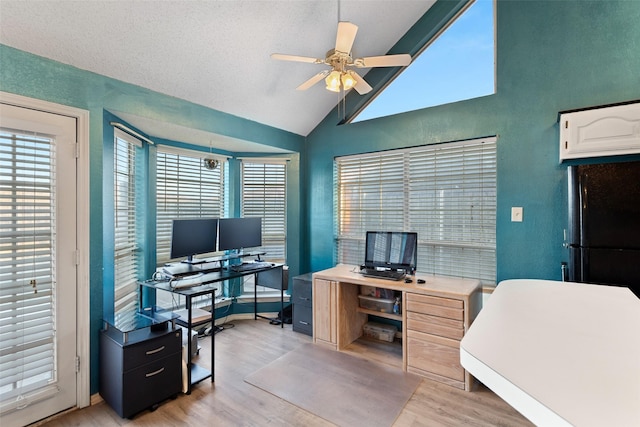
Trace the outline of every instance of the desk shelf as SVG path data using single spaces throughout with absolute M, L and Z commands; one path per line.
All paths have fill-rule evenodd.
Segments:
M 194 384 L 198 383 L 212 376 L 212 372 L 207 369 L 200 366 L 195 363 L 191 363 L 191 383 Z
M 208 311 L 198 308 L 192 307 L 192 319 L 191 326 L 192 328 L 204 325 L 212 322 L 211 315 L 210 311 Z M 180 326 L 187 328 L 190 326 L 187 318 L 186 320 L 186 310 L 179 310 L 180 316 L 175 319 L 176 323 Z M 200 318 L 202 320 L 196 320 Z
M 372 315 L 383 318 L 399 321 L 401 322 L 403 320 L 402 315 L 377 311 L 360 307 L 359 308 L 358 306 L 357 311 L 362 313 Z

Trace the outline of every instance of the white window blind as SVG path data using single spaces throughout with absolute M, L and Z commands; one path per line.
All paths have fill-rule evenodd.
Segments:
M 485 138 L 476 140 L 426 146 L 408 149 L 339 158 L 335 161 L 335 199 L 337 250 L 336 257 L 339 262 L 358 265 L 364 260 L 364 239 L 366 231 L 417 231 L 419 240 L 417 268 L 419 272 L 480 279 L 484 283 L 495 283 L 496 274 L 495 255 L 496 188 L 496 138 Z
M 286 163 L 282 161 L 253 160 L 243 159 L 242 164 L 242 190 L 241 217 L 262 217 L 262 248 L 255 248 L 267 254 L 262 258 L 275 262 L 285 262 L 286 254 Z M 254 289 L 254 278 L 251 274 L 244 281 L 244 293 L 252 293 Z M 273 289 L 258 287 L 257 292 L 269 292 Z
M 172 219 L 183 218 L 223 217 L 224 211 L 224 172 L 225 162 L 220 160 L 216 169 L 206 169 L 203 165 L 203 157 L 209 157 L 203 152 L 201 157 L 196 154 L 182 154 L 166 147 L 159 147 L 157 155 L 157 219 L 156 223 L 157 253 L 157 265 L 165 264 L 170 258 L 171 233 Z
M 137 240 L 136 177 L 136 149 L 141 146 L 141 142 L 132 136 L 115 129 L 114 154 L 114 270 L 114 314 L 133 313 L 137 305 L 137 281 L 139 277 L 139 256 L 140 250 Z
M 241 213 L 242 217 L 262 217 L 262 246 L 260 250 L 266 252 L 266 258 L 275 262 L 285 262 L 286 228 L 286 166 L 285 162 L 271 163 L 263 163 L 259 161 L 242 160 L 242 198 Z
M 56 326 L 54 291 L 57 276 L 54 267 L 55 235 L 55 163 L 54 148 L 55 140 L 45 136 L 27 135 L 21 132 L 2 129 L 0 134 L 0 396 L 2 402 L 13 399 L 46 385 L 56 379 L 55 350 L 54 346 Z

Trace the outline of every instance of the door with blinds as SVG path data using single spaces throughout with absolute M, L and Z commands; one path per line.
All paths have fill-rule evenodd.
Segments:
M 76 402 L 76 295 L 77 291 L 76 212 L 76 118 L 68 117 L 0 103 L 0 424 L 4 427 L 25 425 L 74 406 Z

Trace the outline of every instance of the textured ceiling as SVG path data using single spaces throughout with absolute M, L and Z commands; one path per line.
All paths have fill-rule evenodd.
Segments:
M 321 83 L 304 92 L 294 90 L 298 85 L 328 66 L 278 61 L 269 58 L 273 52 L 324 58 L 326 51 L 334 46 L 338 20 L 351 21 L 360 27 L 353 48 L 353 57 L 384 55 L 428 9 L 434 1 L 385 0 L 381 1 L 354 0 L 348 1 L 311 0 L 253 1 L 236 0 L 128 1 L 0 0 L 0 42 L 5 45 L 221 111 L 305 136 L 339 103 L 339 95 L 325 90 Z M 153 136 L 163 137 L 172 132 L 170 123 L 137 123 L 135 116 L 129 115 L 132 124 Z M 203 135 L 189 135 L 188 130 L 180 129 L 181 141 L 209 145 L 210 139 L 203 141 Z

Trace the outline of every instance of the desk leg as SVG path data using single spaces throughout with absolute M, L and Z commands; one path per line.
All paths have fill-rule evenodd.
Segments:
M 257 312 L 257 274 L 258 273 L 254 274 L 254 320 L 257 320 L 258 317 Z
M 215 359 L 214 355 L 216 354 L 216 296 L 214 290 L 211 294 L 211 382 L 214 382 L 213 376 L 215 369 Z
M 281 316 L 280 320 L 281 328 L 284 328 L 284 292 L 283 287 L 285 286 L 281 286 L 281 312 L 280 310 Z
M 191 335 L 192 313 L 192 302 L 190 296 L 185 296 L 186 300 L 185 302 L 187 308 L 188 316 L 187 321 L 188 319 L 187 338 L 187 395 L 191 394 L 192 378 L 192 342 Z

